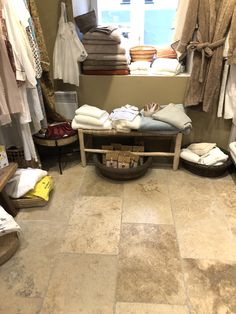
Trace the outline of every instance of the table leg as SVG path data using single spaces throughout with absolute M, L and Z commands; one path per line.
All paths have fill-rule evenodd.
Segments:
M 58 154 L 58 162 L 60 173 L 62 176 L 62 172 L 61 159 L 61 149 L 59 145 L 58 147 L 58 143 L 56 139 L 55 143 L 57 148 Z
M 84 130 L 80 129 L 78 131 L 79 138 L 80 148 L 80 153 L 82 165 L 84 168 L 86 165 L 86 154 L 84 148 L 85 150 L 84 141 L 84 136 L 83 131 Z
M 173 165 L 173 170 L 177 170 L 179 166 L 179 162 L 181 146 L 182 142 L 182 135 L 183 137 L 182 133 L 178 133 L 176 137 L 175 144 L 174 156 Z

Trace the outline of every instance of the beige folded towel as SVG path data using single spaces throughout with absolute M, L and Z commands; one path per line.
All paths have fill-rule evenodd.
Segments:
M 216 143 L 192 143 L 194 144 L 190 144 L 187 148 L 193 152 L 194 153 L 200 156 L 204 155 L 208 153 L 210 151 L 215 147 L 216 147 Z
M 104 33 L 98 32 L 88 32 L 85 34 L 84 35 L 83 40 L 100 40 L 109 41 L 111 40 L 117 42 L 115 43 L 120 43 L 121 41 L 121 36 L 119 32 L 120 31 L 115 30 L 109 35 Z
M 110 60 L 123 61 L 127 61 L 127 58 L 125 54 L 124 53 L 122 54 L 100 54 L 90 53 L 86 59 L 86 61 L 89 60 Z
M 88 54 L 92 53 L 109 54 L 117 54 L 124 53 L 125 55 L 126 51 L 125 48 L 118 44 L 116 45 L 84 45 L 85 49 Z

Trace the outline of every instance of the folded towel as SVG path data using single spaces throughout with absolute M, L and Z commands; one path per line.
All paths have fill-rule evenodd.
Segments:
M 127 67 L 128 63 L 127 60 L 122 61 L 116 60 L 87 60 L 83 62 L 83 66 L 87 65 L 91 66 L 92 65 L 98 66 L 109 65 L 109 66 L 112 65 L 126 65 Z
M 92 33 L 96 32 L 100 33 L 104 33 L 110 35 L 113 31 L 117 30 L 117 27 L 109 25 L 107 26 L 102 25 L 104 26 L 97 26 L 90 29 L 89 32 Z
M 75 111 L 75 114 L 78 115 L 80 115 L 79 114 L 88 116 L 93 117 L 99 119 L 106 113 L 106 111 L 101 109 L 94 106 L 89 105 L 85 104 L 86 105 L 83 105 Z
M 121 69 L 128 70 L 128 65 L 83 65 L 83 69 L 86 70 L 106 70 Z
M 82 43 L 84 44 L 82 45 L 113 45 L 117 44 L 117 41 L 111 40 L 89 40 L 83 39 Z
M 195 163 L 199 163 L 200 157 L 200 156 L 194 153 L 190 150 L 187 147 L 186 149 L 182 149 L 180 153 L 180 157 L 184 159 L 185 160 Z
M 127 75 L 129 74 L 129 70 L 125 69 L 115 69 L 111 70 L 83 70 L 83 74 L 88 75 Z
M 132 129 L 137 130 L 140 128 L 141 121 L 141 117 L 139 114 L 138 117 L 137 115 L 133 121 L 123 120 L 116 120 L 112 121 L 112 125 L 117 131 L 122 132 L 130 132 Z
M 103 54 L 99 53 L 99 54 L 94 53 L 90 53 L 86 59 L 86 61 L 89 60 L 102 60 L 100 61 L 106 60 L 110 60 L 123 61 L 127 61 L 127 57 L 124 53 L 120 54 Z
M 120 45 L 119 44 L 115 45 L 89 45 L 85 44 L 84 46 L 87 53 L 88 54 L 92 53 L 95 54 L 99 54 L 97 53 L 104 54 L 124 54 L 126 53 L 126 49 Z
M 133 75 L 149 75 L 150 73 L 150 69 L 146 70 L 130 70 L 130 74 Z
M 137 70 L 149 70 L 150 68 L 151 62 L 145 61 L 135 61 L 137 62 L 133 62 L 129 65 L 129 69 L 132 71 Z
M 121 41 L 121 35 L 119 31 L 118 30 L 114 30 L 111 34 L 107 34 L 98 32 L 88 32 L 84 34 L 83 39 L 84 40 L 98 40 L 111 41 L 115 41 L 116 43 L 120 43 Z
M 216 147 L 216 143 L 193 143 L 191 144 L 187 147 L 187 148 L 193 152 L 194 153 L 200 156 L 207 154 L 207 153 L 215 147 Z
M 187 128 L 191 128 L 192 124 L 191 123 L 191 119 L 185 114 L 183 104 L 175 105 L 171 103 L 162 109 L 155 113 L 154 113 L 152 117 L 157 120 L 163 121 L 171 124 L 177 128 L 181 130 L 183 130 Z
M 104 115 L 99 118 L 100 119 L 89 116 L 80 114 L 79 115 L 75 115 L 74 120 L 75 118 L 76 123 L 78 123 L 90 125 L 99 126 L 103 126 L 106 121 L 109 117 L 109 116 L 108 112 L 105 112 Z
M 200 157 L 200 164 L 207 165 L 209 166 L 217 164 L 219 162 L 223 162 L 227 161 L 228 157 L 229 156 L 225 154 L 217 147 L 216 147 L 211 150 L 207 154 Z
M 2 206 L 0 206 L 0 236 L 3 236 L 10 233 L 14 232 L 18 232 L 18 234 L 21 230 L 20 226 L 16 223 L 13 217 L 6 212 Z
M 172 59 L 158 58 L 153 63 L 151 67 L 151 70 L 152 74 L 161 75 L 176 75 L 180 73 L 182 68 L 180 63 L 176 59 Z
M 112 124 L 110 120 L 111 119 L 107 119 L 103 125 L 104 126 L 98 126 L 87 124 L 77 123 L 75 119 L 75 117 L 72 121 L 72 125 L 71 123 L 73 129 L 76 130 L 82 128 L 80 129 L 85 129 L 102 130 L 108 130 L 112 129 Z

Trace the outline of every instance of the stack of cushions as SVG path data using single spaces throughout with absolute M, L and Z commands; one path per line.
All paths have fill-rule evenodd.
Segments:
M 102 27 L 98 26 L 85 33 L 82 41 L 85 48 L 88 54 L 87 59 L 83 63 L 83 74 L 120 74 L 125 75 L 129 74 L 128 61 L 126 54 L 126 49 L 122 46 L 121 41 L 121 36 L 119 32 L 116 28 L 110 27 Z
M 112 124 L 110 119 L 109 118 L 109 113 L 106 111 L 98 108 L 94 106 L 92 106 L 85 104 L 75 111 L 75 116 L 72 121 L 72 128 L 75 130 L 80 129 L 78 128 L 85 129 L 105 130 L 109 130 L 112 129 Z

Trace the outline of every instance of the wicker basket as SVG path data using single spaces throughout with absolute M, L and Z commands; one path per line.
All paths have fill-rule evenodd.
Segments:
M 41 166 L 40 162 L 36 162 L 35 160 L 31 160 L 29 161 L 25 160 L 23 148 L 10 147 L 6 151 L 9 162 L 13 162 L 17 163 L 19 168 L 29 168 L 27 167 L 36 168 L 41 168 Z
M 111 168 L 108 167 L 102 164 L 102 155 L 100 154 L 96 154 L 94 155 L 95 165 L 96 169 L 104 176 L 114 180 L 130 180 L 138 178 L 145 174 L 152 163 L 152 157 L 144 157 L 144 163 L 134 168 L 125 169 Z
M 205 177 L 218 177 L 224 175 L 227 170 L 232 166 L 232 160 L 230 156 L 229 152 L 221 148 L 220 148 L 223 152 L 229 156 L 229 157 L 226 162 L 221 165 L 217 166 L 211 166 L 203 165 L 188 161 L 181 158 L 181 162 L 184 167 L 185 168 L 191 172 L 197 175 Z

